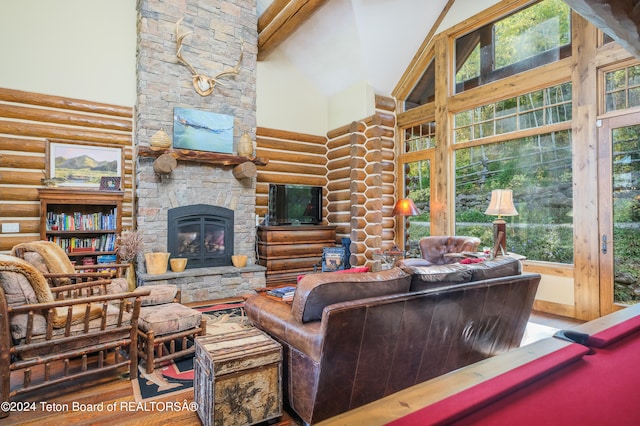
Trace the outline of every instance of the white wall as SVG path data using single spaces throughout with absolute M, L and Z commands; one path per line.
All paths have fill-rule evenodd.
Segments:
M 134 106 L 136 98 L 136 2 L 132 0 L 1 0 L 0 25 L 0 55 L 2 62 L 0 69 L 0 87 L 126 106 Z
M 536 299 L 570 306 L 574 306 L 575 302 L 574 280 L 573 277 L 567 277 L 542 274 L 542 275 L 538 290 L 536 294 Z
M 334 129 L 350 123 L 355 120 L 360 120 L 371 116 L 375 111 L 375 95 L 373 87 L 368 84 L 363 80 L 354 84 L 343 91 L 329 98 L 329 129 Z
M 316 135 L 325 135 L 328 129 L 328 98 L 321 93 L 300 73 L 291 64 L 285 56 L 276 51 L 269 56 L 269 61 L 261 61 L 257 62 L 256 103 L 257 107 L 256 114 L 257 126 Z

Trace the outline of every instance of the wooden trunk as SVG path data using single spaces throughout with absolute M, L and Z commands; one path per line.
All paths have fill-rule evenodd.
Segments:
M 282 416 L 282 346 L 263 332 L 254 328 L 217 335 L 197 337 L 195 344 L 194 373 L 194 399 L 198 405 L 197 412 L 204 426 L 217 425 L 231 426 L 236 425 L 252 425 Z

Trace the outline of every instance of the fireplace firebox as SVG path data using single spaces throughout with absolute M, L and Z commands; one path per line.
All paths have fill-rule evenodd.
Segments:
M 231 256 L 234 252 L 234 211 L 223 207 L 203 204 L 192 205 L 174 208 L 168 211 L 168 250 L 172 258 L 180 257 L 188 259 L 187 268 L 199 268 L 231 265 Z

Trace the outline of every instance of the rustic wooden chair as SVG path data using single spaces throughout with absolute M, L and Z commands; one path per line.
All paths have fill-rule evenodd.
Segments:
M 127 367 L 131 379 L 137 378 L 137 327 L 142 297 L 149 294 L 149 290 L 114 294 L 90 295 L 86 297 L 62 300 L 56 300 L 57 288 L 51 288 L 42 273 L 29 263 L 14 256 L 0 255 L 0 389 L 1 403 L 8 402 L 17 395 L 75 379 Z M 11 372 L 22 373 L 22 380 L 11 387 Z M 0 417 L 8 416 L 9 412 L 3 403 Z M 128 357 L 121 353 L 128 352 Z
M 63 285 L 85 283 L 95 280 L 111 279 L 109 292 L 114 293 L 129 291 L 127 281 L 123 277 L 124 271 L 130 265 L 126 264 L 73 265 L 66 253 L 57 243 L 48 241 L 34 241 L 18 244 L 12 248 L 11 255 L 24 259 L 30 263 L 43 273 L 53 288 Z
M 175 285 L 166 285 L 141 286 L 151 293 L 143 298 L 138 323 L 138 355 L 144 362 L 147 373 L 152 373 L 156 367 L 175 359 L 194 353 L 193 338 L 206 333 L 206 320 L 200 312 L 180 304 L 180 292 Z M 64 250 L 54 242 L 44 241 L 36 241 L 15 245 L 11 252 L 28 261 L 44 273 L 52 286 L 61 290 L 58 294 L 67 296 L 70 281 L 76 284 L 70 289 L 91 294 L 101 294 L 127 291 L 127 280 L 120 277 L 122 264 L 97 265 L 105 270 L 100 272 L 81 266 L 73 266 Z M 96 280 L 103 280 L 111 277 L 111 283 L 107 286 L 98 287 Z

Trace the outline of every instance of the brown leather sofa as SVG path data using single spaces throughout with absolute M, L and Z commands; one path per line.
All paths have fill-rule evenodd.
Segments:
M 290 406 L 305 422 L 312 424 L 373 401 L 410 386 L 519 346 L 530 314 L 540 278 L 536 273 L 472 281 L 417 291 L 410 291 L 412 276 L 398 267 L 387 271 L 352 274 L 317 273 L 305 276 L 299 283 L 291 305 L 263 295 L 250 296 L 245 303 L 246 314 L 251 321 L 284 345 L 284 391 Z M 484 270 L 478 277 L 490 276 Z

